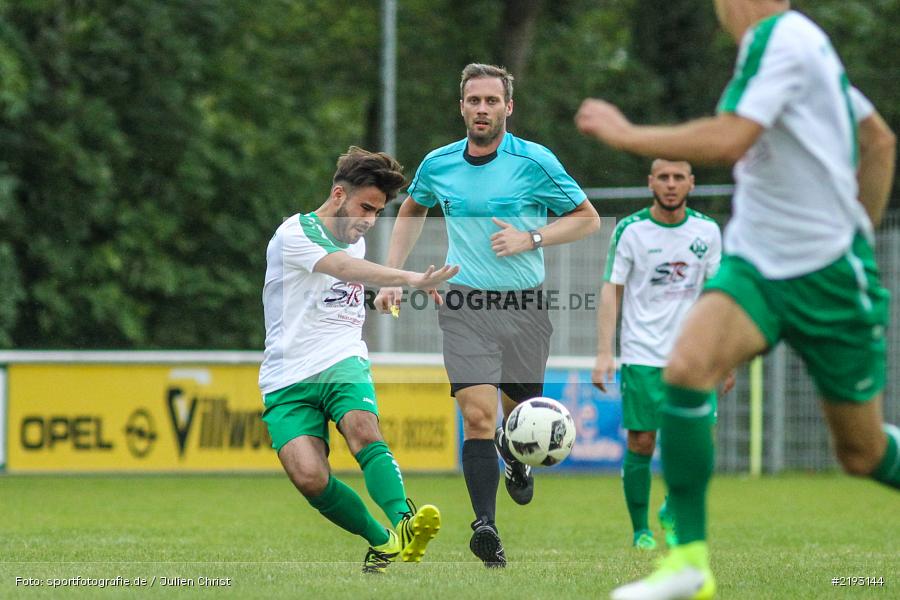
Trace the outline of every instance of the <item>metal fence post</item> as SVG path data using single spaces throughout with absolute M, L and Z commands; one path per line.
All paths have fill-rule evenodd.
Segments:
M 772 473 L 778 473 L 785 469 L 785 437 L 787 357 L 785 343 L 779 343 L 772 353 L 770 374 L 771 390 L 768 413 L 771 418 L 770 436 L 768 440 L 769 460 L 768 471 Z

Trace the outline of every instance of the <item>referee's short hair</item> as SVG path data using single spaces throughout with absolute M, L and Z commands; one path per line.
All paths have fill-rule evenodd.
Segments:
M 382 152 L 371 152 L 355 146 L 350 146 L 347 152 L 343 154 L 338 158 L 336 171 L 333 178 L 333 185 L 341 184 L 349 187 L 348 194 L 352 192 L 353 188 L 373 186 L 385 193 L 387 200 L 391 200 L 396 196 L 397 192 L 405 186 L 405 179 L 402 166 L 389 154 Z
M 466 66 L 461 73 L 460 90 L 460 99 L 464 99 L 464 89 L 467 82 L 472 79 L 483 78 L 499 78 L 503 84 L 505 95 L 504 101 L 508 103 L 513 98 L 513 85 L 514 77 L 502 67 L 478 63 L 471 63 Z

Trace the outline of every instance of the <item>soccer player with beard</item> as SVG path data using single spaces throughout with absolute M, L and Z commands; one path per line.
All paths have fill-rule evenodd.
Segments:
M 622 425 L 627 432 L 627 448 L 622 471 L 624 494 L 633 529 L 633 546 L 640 550 L 654 550 L 657 544 L 649 527 L 648 514 L 651 483 L 650 461 L 656 445 L 656 433 L 659 428 L 659 411 L 664 395 L 662 372 L 684 315 L 699 296 L 705 281 L 716 273 L 721 259 L 721 237 L 718 225 L 711 219 L 687 207 L 687 199 L 694 186 L 694 177 L 689 162 L 657 159 L 652 164 L 647 183 L 654 197 L 653 204 L 623 219 L 613 234 L 607 259 L 598 318 L 598 351 L 592 376 L 593 383 L 604 392 L 615 376 L 614 339 L 617 315 L 622 310 L 620 363 L 621 367 Z M 675 546 L 674 520 L 664 504 L 658 515 L 669 545 Z
M 366 345 L 361 336 L 365 313 L 363 281 L 377 285 L 405 285 L 429 291 L 459 272 L 457 267 L 446 266 L 421 273 L 389 268 L 365 260 L 365 234 L 405 181 L 401 167 L 391 156 L 351 147 L 338 161 L 329 198 L 315 212 L 290 216 L 277 230 L 267 247 L 267 266 L 263 295 L 266 331 L 265 352 L 258 379 L 265 406 L 263 416 L 279 458 L 292 483 L 315 509 L 336 525 L 367 540 L 370 546 L 365 558 L 363 572 L 380 573 L 398 557 L 407 562 L 419 562 L 427 545 L 440 529 L 440 514 L 436 507 L 426 504 L 417 510 L 407 498 L 400 469 L 380 431 L 375 391 L 370 370 Z M 369 495 L 389 519 L 393 528 L 386 528 L 374 519 L 357 493 L 332 475 L 328 461 L 329 447 L 328 422 L 333 420 L 361 468 Z
M 439 313 L 445 367 L 463 418 L 464 440 L 462 451 L 463 472 L 475 516 L 469 549 L 489 567 L 505 567 L 506 557 L 494 519 L 499 472 L 494 442 L 506 463 L 506 488 L 515 503 L 526 504 L 532 500 L 534 485 L 530 468 L 514 459 L 506 448 L 501 428 L 495 432 L 499 389 L 506 416 L 518 402 L 541 395 L 552 329 L 541 289 L 544 278 L 543 246 L 569 243 L 598 231 L 601 220 L 583 192 L 549 149 L 506 132 L 506 121 L 513 111 L 513 77 L 500 67 L 473 63 L 463 69 L 460 85 L 460 109 L 467 131 L 466 138 L 430 152 L 422 161 L 399 212 L 392 235 L 387 265 L 401 268 L 419 237 L 429 208 L 438 204 L 443 211 L 449 239 L 448 261 L 461 267 L 460 274 L 453 279 Z M 374 302 L 383 313 L 400 306 L 400 288 L 382 288 Z M 548 226 L 548 210 L 562 216 Z

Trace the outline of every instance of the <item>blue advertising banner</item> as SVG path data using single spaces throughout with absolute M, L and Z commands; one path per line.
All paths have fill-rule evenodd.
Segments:
M 545 378 L 544 395 L 558 400 L 565 405 L 576 423 L 577 437 L 571 454 L 563 463 L 553 468 L 561 470 L 620 470 L 626 449 L 626 433 L 621 427 L 622 411 L 620 389 L 620 371 L 616 372 L 615 382 L 608 386 L 606 392 L 602 392 L 591 383 L 590 371 L 585 369 L 548 369 Z M 654 456 L 652 466 L 655 471 L 659 468 L 658 451 Z
M 620 389 L 620 373 L 617 369 L 615 381 L 603 393 L 591 383 L 590 370 L 573 368 L 553 368 L 546 371 L 544 389 L 544 396 L 558 400 L 564 404 L 572 416 L 576 426 L 577 434 L 576 441 L 570 456 L 560 464 L 552 467 L 552 471 L 620 471 L 626 448 L 626 432 L 621 427 L 622 412 Z M 457 426 L 460 454 L 463 444 L 463 429 L 461 415 L 457 409 Z M 658 448 L 650 465 L 654 472 L 660 471 Z M 498 406 L 498 426 L 502 421 L 502 407 Z

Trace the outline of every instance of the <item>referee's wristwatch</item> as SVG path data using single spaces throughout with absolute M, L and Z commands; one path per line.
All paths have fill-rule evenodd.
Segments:
M 530 230 L 529 233 L 531 237 L 532 244 L 532 248 L 535 249 L 541 248 L 543 243 L 543 237 L 541 233 L 536 230 Z

